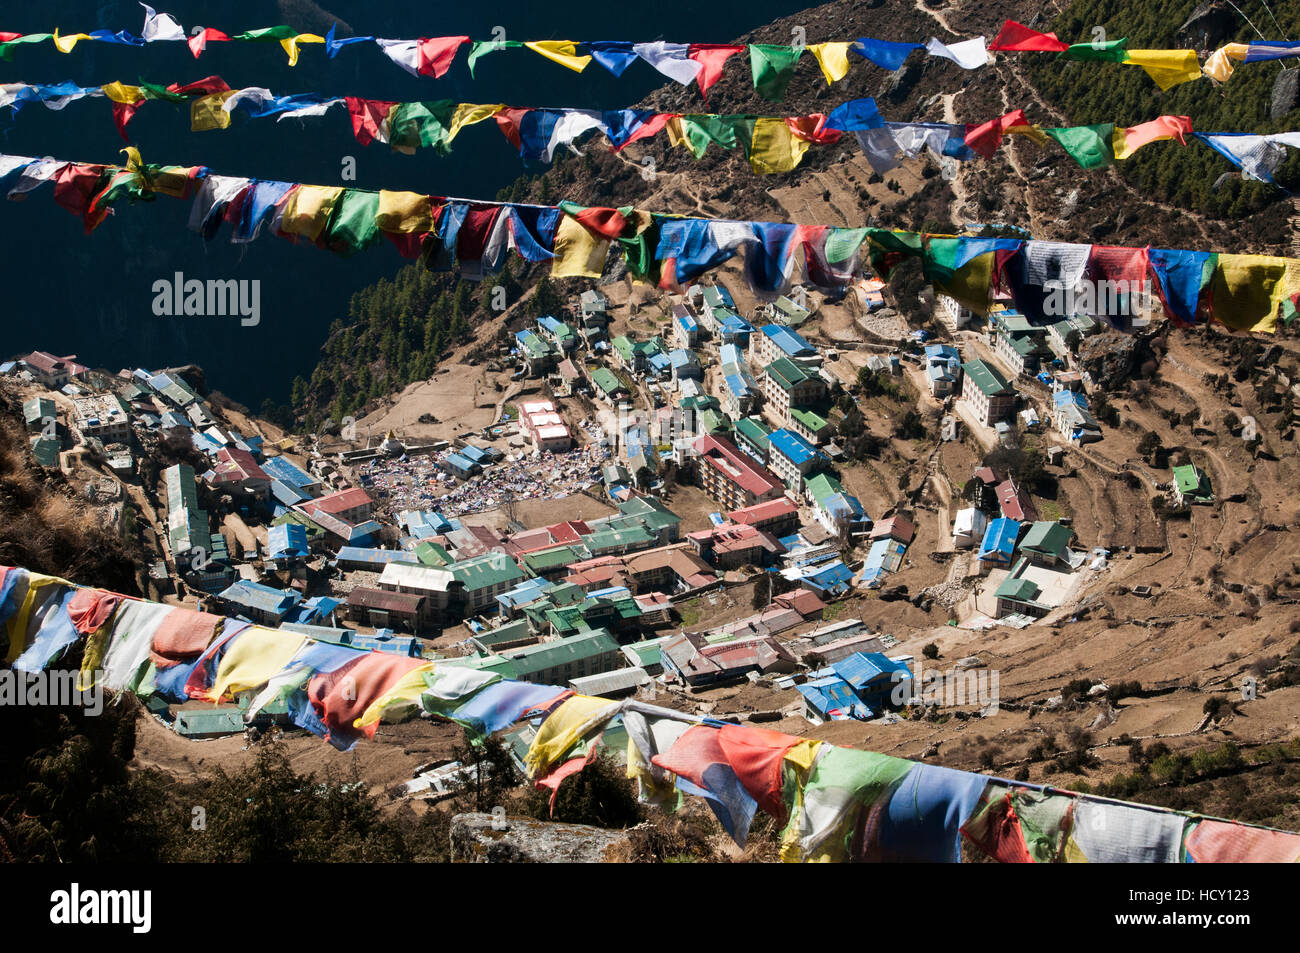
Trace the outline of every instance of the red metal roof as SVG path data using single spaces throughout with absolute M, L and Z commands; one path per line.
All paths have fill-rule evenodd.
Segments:
M 373 500 L 363 488 L 348 488 L 310 501 L 310 507 L 335 515 L 367 505 L 372 504 Z
M 777 519 L 798 512 L 798 506 L 786 496 L 777 499 L 765 501 L 750 506 L 735 510 L 727 514 L 730 521 L 741 524 L 753 525 Z
M 703 435 L 695 441 L 694 448 L 704 461 L 723 476 L 727 481 L 739 486 L 745 491 L 761 496 L 784 490 L 784 483 L 769 470 L 742 452 L 731 441 L 712 435 Z

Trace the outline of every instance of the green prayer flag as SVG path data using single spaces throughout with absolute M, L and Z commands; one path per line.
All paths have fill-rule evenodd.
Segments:
M 873 269 L 882 279 L 887 280 L 892 269 L 906 257 L 921 257 L 923 248 L 923 235 L 912 232 L 896 232 L 891 230 L 878 228 L 868 228 L 866 232 L 870 250 L 870 262 Z
M 794 67 L 805 48 L 765 44 L 750 44 L 749 48 L 754 88 L 762 96 L 770 101 L 776 102 L 782 99 L 794 74 Z
M 835 227 L 829 232 L 825 245 L 825 254 L 827 262 L 832 265 L 849 260 L 856 254 L 866 237 L 868 229 L 864 228 L 841 228 Z
M 1062 128 L 1046 128 L 1041 131 L 1058 142 L 1067 153 L 1084 169 L 1092 169 L 1112 165 L 1114 161 L 1113 139 L 1114 123 L 1099 124 Z
M 12 54 L 14 47 L 23 44 L 39 43 L 54 38 L 52 33 L 40 33 L 24 35 L 0 44 L 0 58 L 10 63 L 13 58 Z
M 396 103 L 388 114 L 389 143 L 393 148 L 411 151 L 420 147 L 436 147 L 440 153 L 450 153 L 449 129 L 457 104 L 449 100 Z
M 726 149 L 733 149 L 737 145 L 735 129 L 720 116 L 704 114 L 681 116 L 681 126 L 689 149 L 696 159 L 703 157 L 710 143 L 716 144 Z
M 467 60 L 467 65 L 473 79 L 475 66 L 479 57 L 489 53 L 511 48 L 519 48 L 524 46 L 523 41 L 506 41 L 474 41 Z
M 325 231 L 325 244 L 337 254 L 350 255 L 378 243 L 383 239 L 375 220 L 379 209 L 379 192 L 346 189 L 335 206 Z
M 1127 37 L 1119 40 L 1100 42 L 1094 41 L 1074 44 L 1070 45 L 1066 50 L 1058 54 L 1058 58 L 1082 61 L 1103 61 L 1123 63 L 1127 56 Z
M 255 29 L 233 36 L 231 40 L 240 41 L 276 41 L 293 38 L 300 35 L 301 31 L 287 25 L 280 25 L 271 27 Z

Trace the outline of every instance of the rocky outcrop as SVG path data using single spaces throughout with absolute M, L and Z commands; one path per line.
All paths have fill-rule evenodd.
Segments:
M 1138 335 L 1113 332 L 1106 332 L 1089 338 L 1082 344 L 1077 358 L 1079 366 L 1090 374 L 1095 386 L 1108 390 L 1120 387 L 1155 358 L 1146 339 Z
M 526 818 L 502 818 L 486 813 L 456 814 L 451 823 L 451 853 L 453 862 L 488 863 L 597 863 L 610 861 L 609 849 L 628 842 L 627 832 L 581 825 L 545 822 Z

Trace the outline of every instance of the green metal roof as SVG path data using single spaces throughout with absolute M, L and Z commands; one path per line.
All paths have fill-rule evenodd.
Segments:
M 477 557 L 454 563 L 446 567 L 452 574 L 454 579 L 464 585 L 466 591 L 474 591 L 523 579 L 525 575 L 515 562 L 503 553 L 489 552 Z
M 626 389 L 618 377 L 605 367 L 598 367 L 591 374 L 593 383 L 604 393 L 611 396 L 617 391 Z
M 635 525 L 598 531 L 583 537 L 583 543 L 593 554 L 603 550 L 629 547 L 648 546 L 654 539 L 647 530 L 639 525 Z
M 521 558 L 526 568 L 537 574 L 566 566 L 582 558 L 580 553 L 571 546 L 563 545 L 552 548 L 524 554 Z
M 55 405 L 52 400 L 42 397 L 34 397 L 24 402 L 23 407 L 25 421 L 29 425 L 43 421 L 47 418 L 55 416 Z
M 472 637 L 479 643 L 485 646 L 491 646 L 524 639 L 530 637 L 531 630 L 527 618 L 521 618 L 496 628 L 477 633 Z
M 605 629 L 599 629 L 551 642 L 547 642 L 510 651 L 506 655 L 510 660 L 518 677 L 554 668 L 567 663 L 571 663 L 618 651 L 618 643 Z
M 996 589 L 995 598 L 1004 598 L 1022 602 L 1035 602 L 1040 588 L 1029 579 L 1009 577 Z
M 767 425 L 757 418 L 745 417 L 734 422 L 735 431 L 742 436 L 750 443 L 766 453 L 770 444 L 768 438 L 772 431 Z
M 1020 545 L 1020 549 L 1059 557 L 1064 554 L 1074 534 L 1071 529 L 1056 521 L 1038 521 L 1033 523 Z
M 1210 491 L 1208 477 L 1194 465 L 1175 466 L 1172 472 L 1180 493 L 1185 496 L 1196 496 L 1209 495 Z
M 829 422 L 824 417 L 810 410 L 796 408 L 790 411 L 790 416 L 812 433 L 816 434 L 829 426 Z
M 805 486 L 818 504 L 822 504 L 829 497 L 843 492 L 842 486 L 836 478 L 826 473 L 819 473 L 805 479 Z
M 982 360 L 975 359 L 962 364 L 963 371 L 972 382 L 987 396 L 994 396 L 1014 392 L 1010 385 L 997 370 Z
M 38 435 L 31 439 L 32 452 L 36 460 L 43 466 L 52 467 L 58 465 L 60 446 L 61 446 L 59 438 Z
M 648 528 L 655 532 L 680 524 L 681 519 L 660 502 L 652 498 L 642 497 L 635 497 L 618 505 L 618 509 L 624 516 L 633 517 L 641 521 Z
M 812 378 L 812 374 L 807 371 L 803 366 L 783 356 L 765 367 L 765 373 L 771 376 L 782 389 L 791 391 L 800 384 Z
M 416 544 L 414 548 L 414 554 L 421 564 L 438 568 L 449 566 L 454 561 L 451 555 L 445 548 L 438 544 L 430 541 L 424 541 Z

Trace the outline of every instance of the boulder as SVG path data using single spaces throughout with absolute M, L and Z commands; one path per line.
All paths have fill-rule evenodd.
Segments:
M 486 813 L 467 813 L 454 816 L 451 825 L 451 853 L 453 862 L 490 863 L 604 863 L 609 848 L 627 843 L 627 831 L 609 830 L 585 825 L 546 822 L 527 818 L 505 818 Z

